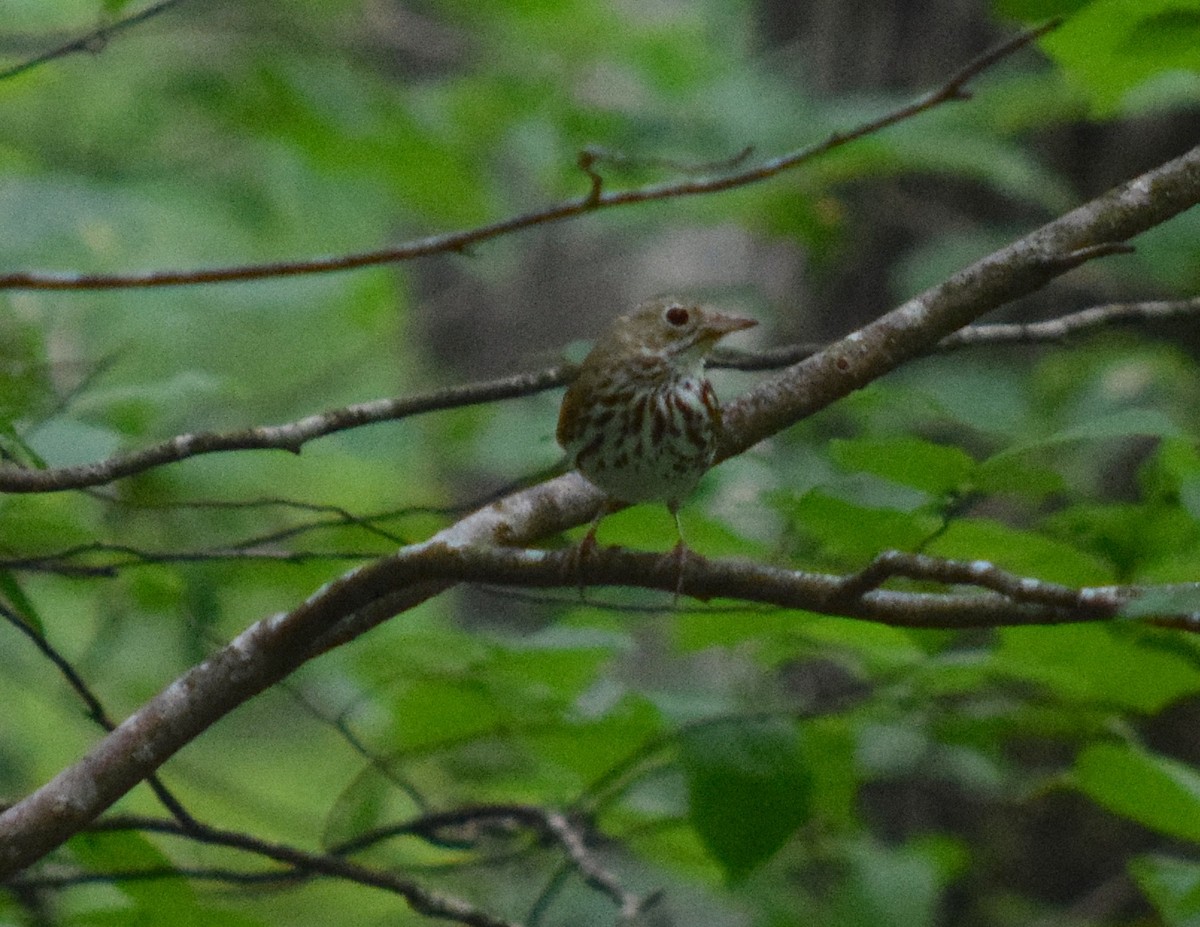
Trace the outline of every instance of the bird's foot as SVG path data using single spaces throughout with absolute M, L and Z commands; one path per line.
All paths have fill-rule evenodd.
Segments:
M 564 565 L 564 572 L 569 576 L 574 576 L 577 581 L 578 592 L 581 600 L 585 599 L 585 591 L 587 580 L 586 572 L 587 562 L 595 556 L 598 548 L 595 530 L 590 530 L 578 544 L 568 550 Z
M 661 563 L 669 563 L 673 565 L 676 578 L 676 584 L 672 600 L 672 606 L 678 608 L 679 600 L 683 593 L 686 566 L 688 558 L 692 552 L 681 538 L 671 551 L 663 555 Z

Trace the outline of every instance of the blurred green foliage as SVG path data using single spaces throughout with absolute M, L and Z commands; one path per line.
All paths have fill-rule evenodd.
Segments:
M 805 613 L 611 594 L 524 597 L 475 589 L 445 595 L 312 664 L 223 722 L 169 764 L 163 777 L 198 818 L 269 839 L 325 848 L 423 812 L 495 800 L 572 809 L 607 838 L 595 851 L 637 892 L 665 888 L 663 908 L 684 923 L 887 925 L 1050 923 L 1069 902 L 1011 874 L 1046 834 L 1004 816 L 1065 795 L 1087 798 L 1090 817 L 1053 843 L 1136 883 L 1146 912 L 1069 923 L 1196 925 L 1199 780 L 1187 742 L 1151 736 L 1171 711 L 1195 719 L 1200 643 L 1127 620 L 1102 626 L 913 632 Z M 704 164 L 745 148 L 784 152 L 881 113 L 905 96 L 813 93 L 804 72 L 760 51 L 753 3 L 633 4 L 560 0 L 251 3 L 182 4 L 89 54 L 65 57 L 0 83 L 0 269 L 106 272 L 223 265 L 342 253 L 491 221 L 586 191 L 575 157 L 586 146 Z M 977 349 L 920 360 L 714 472 L 682 515 L 695 549 L 815 569 L 854 570 L 888 547 L 992 562 L 1021 574 L 1072 584 L 1194 582 L 1200 574 L 1197 366 L 1190 351 L 1134 333 L 1109 332 L 1066 345 L 1016 350 Z M 555 394 L 378 425 L 310 443 L 299 456 L 268 451 L 206 456 L 129 478 L 97 491 L 0 497 L 0 598 L 67 658 L 118 719 L 254 620 L 293 606 L 352 564 L 428 535 L 485 494 L 554 464 Z M 88 462 L 184 433 L 250 427 L 455 381 L 431 348 L 411 266 L 316 277 L 166 290 L 66 293 L 13 291 L 0 296 L 0 456 L 36 468 Z M 1195 88 L 1198 4 L 1184 1 L 1004 2 L 997 11 L 1017 18 L 1072 14 L 1043 44 L 1054 64 L 1023 58 L 980 80 L 975 98 L 837 151 L 801 171 L 745 190 L 581 219 L 573 232 L 649 243 L 680 228 L 737 226 L 759 240 L 803 250 L 818 277 L 848 258 L 864 218 L 845 205 L 870 184 L 916 176 L 965 186 L 1046 217 L 1079 201 L 1074 183 L 1035 143 L 1083 116 L 1151 118 L 1176 111 Z M 298 924 L 422 922 L 391 896 L 320 879 L 268 890 L 170 878 L 76 886 L 48 894 L 41 909 L 0 894 L 0 921 L 16 924 Z M 516 920 L 543 900 L 542 923 L 613 923 L 612 906 L 575 878 L 558 879 L 561 855 L 539 842 L 486 835 L 476 843 L 394 838 L 362 855 Z M 78 758 L 99 735 L 75 696 L 22 635 L 0 627 L 0 797 L 18 798 Z M 99 872 L 149 866 L 253 868 L 247 857 L 158 835 L 82 834 L 55 861 Z M 898 261 L 888 282 L 895 300 L 925 287 L 1024 228 L 1007 217 L 969 229 L 934 227 Z M 9 3 L 10 63 L 134 10 L 130 2 Z M 1187 295 L 1200 266 L 1194 215 L 1152 233 L 1120 267 L 1155 296 Z M 641 506 L 605 520 L 602 542 L 666 549 L 674 530 L 662 510 Z M 515 276 L 526 238 L 488 244 L 464 274 Z M 1137 842 L 1095 862 L 1088 828 L 1136 826 Z M 663 178 L 649 163 L 603 168 L 616 186 Z M 65 552 L 74 568 L 116 567 L 114 575 L 65 575 L 38 564 Z M 161 813 L 143 788 L 119 810 Z M 531 366 L 515 338 L 499 367 Z

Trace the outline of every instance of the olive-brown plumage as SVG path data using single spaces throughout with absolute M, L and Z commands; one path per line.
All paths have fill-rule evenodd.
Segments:
M 672 297 L 663 297 L 646 301 L 630 314 L 621 316 L 595 344 L 563 398 L 556 436 L 577 469 L 612 500 L 625 503 L 664 502 L 678 522 L 677 509 L 713 462 L 721 429 L 721 410 L 703 368 L 705 358 L 722 337 L 757 324 L 754 320 L 722 313 Z M 596 526 L 605 506 L 584 542 L 593 543 Z

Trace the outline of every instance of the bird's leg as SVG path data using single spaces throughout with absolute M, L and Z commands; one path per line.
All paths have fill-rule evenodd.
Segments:
M 579 543 L 578 548 L 581 558 L 589 557 L 595 552 L 597 545 L 596 537 L 600 523 L 605 516 L 610 513 L 610 506 L 608 500 L 604 500 L 598 509 L 584 537 Z
M 674 520 L 677 533 L 678 541 L 672 550 L 667 556 L 674 559 L 677 577 L 675 590 L 672 603 L 673 607 L 677 607 L 680 598 L 683 592 L 684 575 L 686 560 L 689 550 L 683 537 L 677 504 L 668 504 L 668 508 Z
M 599 525 L 603 518 L 612 511 L 610 500 L 605 499 L 598 509 L 583 539 L 569 552 L 566 563 L 567 570 L 577 575 L 580 598 L 584 597 L 585 584 L 584 568 L 586 561 L 595 553 L 597 546 L 596 537 Z

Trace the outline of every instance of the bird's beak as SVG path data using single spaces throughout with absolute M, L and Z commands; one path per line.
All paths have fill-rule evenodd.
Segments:
M 731 333 L 753 327 L 758 324 L 757 320 L 739 316 L 719 313 L 711 313 L 706 317 L 705 322 L 706 335 L 713 340 L 717 340 Z

